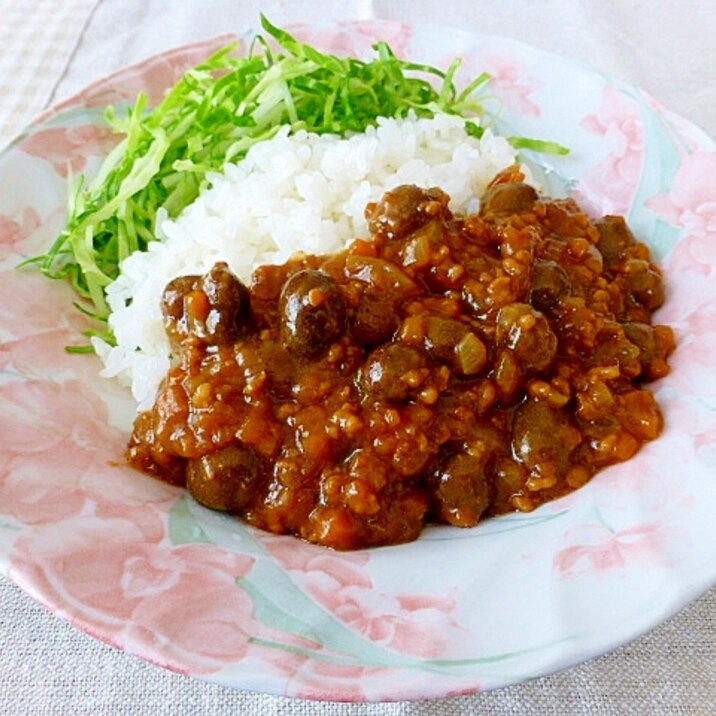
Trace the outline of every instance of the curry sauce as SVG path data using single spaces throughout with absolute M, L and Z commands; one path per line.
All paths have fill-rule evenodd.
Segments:
M 299 255 L 284 264 L 259 266 L 247 287 L 221 262 L 204 275 L 173 279 L 163 294 L 162 309 L 174 361 L 152 409 L 138 415 L 127 453 L 131 465 L 188 490 L 201 504 L 236 515 L 259 528 L 344 550 L 413 541 L 427 521 L 470 527 L 486 516 L 531 509 L 584 485 L 601 468 L 633 457 L 643 443 L 659 436 L 664 423 L 654 396 L 642 384 L 666 376 L 674 339 L 671 328 L 652 324 L 652 313 L 665 301 L 662 277 L 646 245 L 638 241 L 620 216 L 591 219 L 572 199 L 554 200 L 541 196 L 514 169 L 496 177 L 473 215 L 453 216 L 447 195 L 439 188 L 398 187 L 365 209 L 371 236 L 356 239 L 344 252 L 327 256 Z

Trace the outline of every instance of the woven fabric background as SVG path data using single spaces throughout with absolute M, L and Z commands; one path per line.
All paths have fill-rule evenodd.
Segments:
M 97 4 L 97 0 L 73 0 L 69 2 L 59 2 L 55 0 L 32 0 L 28 1 L 0 0 L 0 101 L 2 105 L 0 112 L 0 147 L 7 143 L 40 111 L 44 108 L 64 73 L 74 52 L 91 13 Z

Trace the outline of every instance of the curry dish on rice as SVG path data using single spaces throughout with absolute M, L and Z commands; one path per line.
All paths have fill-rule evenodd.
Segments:
M 239 516 L 254 526 L 344 550 L 414 541 L 427 521 L 470 527 L 486 516 L 531 509 L 582 486 L 601 468 L 628 459 L 662 431 L 663 421 L 657 402 L 644 384 L 666 375 L 675 337 L 669 327 L 652 324 L 652 313 L 664 302 L 663 276 L 620 216 L 593 220 L 571 199 L 541 198 L 515 168 L 496 176 L 475 214 L 456 216 L 448 208 L 449 197 L 439 188 L 398 187 L 365 208 L 371 237 L 357 238 L 344 252 L 326 256 L 300 255 L 284 264 L 259 266 L 247 287 L 220 262 L 203 276 L 183 276 L 168 283 L 161 305 L 174 362 L 151 409 L 137 416 L 127 456 L 135 467 L 188 490 L 201 504 Z

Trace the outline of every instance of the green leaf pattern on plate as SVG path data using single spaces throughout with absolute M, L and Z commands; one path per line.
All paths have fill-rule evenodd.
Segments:
M 357 633 L 303 590 L 284 567 L 280 566 L 255 535 L 254 529 L 226 515 L 210 512 L 185 496 L 177 500 L 169 515 L 169 533 L 172 544 L 209 543 L 254 557 L 256 561 L 248 576 L 237 578 L 237 588 L 243 589 L 253 602 L 256 618 L 266 625 L 283 632 L 312 640 L 321 646 L 315 649 L 259 638 L 251 639 L 254 643 L 270 648 L 304 655 L 320 661 L 346 666 L 377 667 L 400 667 L 435 672 L 449 671 L 477 665 L 492 665 L 517 660 L 541 650 L 541 646 L 478 657 L 457 659 L 419 659 L 384 647 Z M 490 526 L 497 527 L 488 531 L 472 530 L 472 534 L 490 537 L 509 531 L 525 529 L 564 516 L 566 510 L 549 515 L 512 517 L 491 521 Z

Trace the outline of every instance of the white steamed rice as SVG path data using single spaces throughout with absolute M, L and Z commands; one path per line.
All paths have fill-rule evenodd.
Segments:
M 103 376 L 118 378 L 130 387 L 141 411 L 152 405 L 159 384 L 170 366 L 169 345 L 163 326 L 159 300 L 167 283 L 176 276 L 204 273 L 221 259 L 247 284 L 254 268 L 260 264 L 284 262 L 296 252 L 329 253 L 340 250 L 353 239 L 369 234 L 363 212 L 367 203 L 378 200 L 384 192 L 401 184 L 440 187 L 450 195 L 453 212 L 466 212 L 496 173 L 515 162 L 515 151 L 506 140 L 487 131 L 480 140 L 468 136 L 460 119 L 441 114 L 432 119 L 380 120 L 378 126 L 350 138 L 281 131 L 274 139 L 255 145 L 242 162 L 227 166 L 222 174 L 212 174 L 208 188 L 174 220 L 159 218 L 156 229 L 159 240 L 152 243 L 147 252 L 137 252 L 124 260 L 119 277 L 106 291 L 112 312 L 109 322 L 118 343 L 114 348 L 95 338 L 94 345 L 104 364 Z

